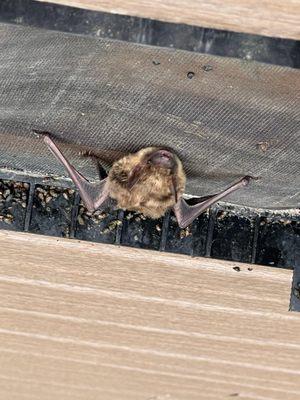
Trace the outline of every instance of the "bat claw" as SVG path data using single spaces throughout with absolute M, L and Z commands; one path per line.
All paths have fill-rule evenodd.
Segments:
M 40 138 L 40 136 L 49 137 L 50 135 L 50 133 L 48 132 L 34 129 L 33 128 L 32 133 L 38 138 Z
M 247 186 L 250 182 L 252 178 L 251 176 L 245 176 L 244 178 L 243 176 L 241 183 L 242 181 L 243 186 Z
M 257 180 L 260 178 L 249 175 L 246 175 L 248 176 L 244 176 L 241 181 L 243 185 L 243 186 L 247 186 L 250 182 L 252 180 Z

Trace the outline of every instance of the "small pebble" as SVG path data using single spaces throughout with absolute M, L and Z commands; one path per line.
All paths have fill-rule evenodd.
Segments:
M 192 234 L 189 227 L 186 228 L 180 231 L 180 239 L 182 239 L 192 235 Z
M 52 189 L 50 189 L 50 194 L 51 196 L 56 198 L 57 196 L 58 198 L 58 195 L 56 191 Z
M 45 201 L 47 205 L 52 199 L 52 196 L 48 196 L 50 195 L 46 196 Z
M 43 193 L 40 192 L 40 194 L 39 192 L 37 197 L 42 201 L 44 201 L 44 197 Z
M 81 215 L 78 215 L 77 219 L 80 226 L 81 225 L 85 225 L 85 224 L 84 220 Z
M 36 190 L 41 193 L 45 195 L 47 194 L 47 191 L 44 189 L 40 187 L 36 187 L 38 188 Z

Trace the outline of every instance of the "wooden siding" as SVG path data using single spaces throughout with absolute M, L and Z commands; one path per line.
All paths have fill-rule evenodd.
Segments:
M 2 231 L 0 235 L 0 286 L 1 290 L 0 321 L 0 397 L 6 400 L 39 399 L 74 399 L 179 400 L 224 399 L 293 400 L 300 396 L 300 314 L 288 312 L 292 271 L 202 258 L 196 258 L 86 242 Z

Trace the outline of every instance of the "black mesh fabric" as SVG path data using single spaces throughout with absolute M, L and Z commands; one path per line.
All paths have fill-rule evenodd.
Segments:
M 197 195 L 214 193 L 244 175 L 253 175 L 260 178 L 244 190 L 239 191 L 228 198 L 231 203 L 266 208 L 283 208 L 300 207 L 300 140 L 300 70 L 251 62 L 95 38 L 5 24 L 0 24 L 0 142 L 0 169 L 22 170 L 30 174 L 50 175 L 65 175 L 64 170 L 38 137 L 31 133 L 33 128 L 53 132 L 62 149 L 78 169 L 90 179 L 97 177 L 91 160 L 78 154 L 80 150 L 92 150 L 109 163 L 119 155 L 148 146 L 165 146 L 174 150 L 182 160 L 188 177 L 187 193 Z

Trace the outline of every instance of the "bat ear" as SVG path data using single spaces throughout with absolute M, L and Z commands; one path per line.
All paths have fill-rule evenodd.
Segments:
M 139 180 L 146 167 L 147 164 L 144 162 L 140 162 L 142 163 L 138 163 L 132 170 L 130 174 L 128 179 L 127 186 L 128 190 L 131 190 L 133 187 Z

